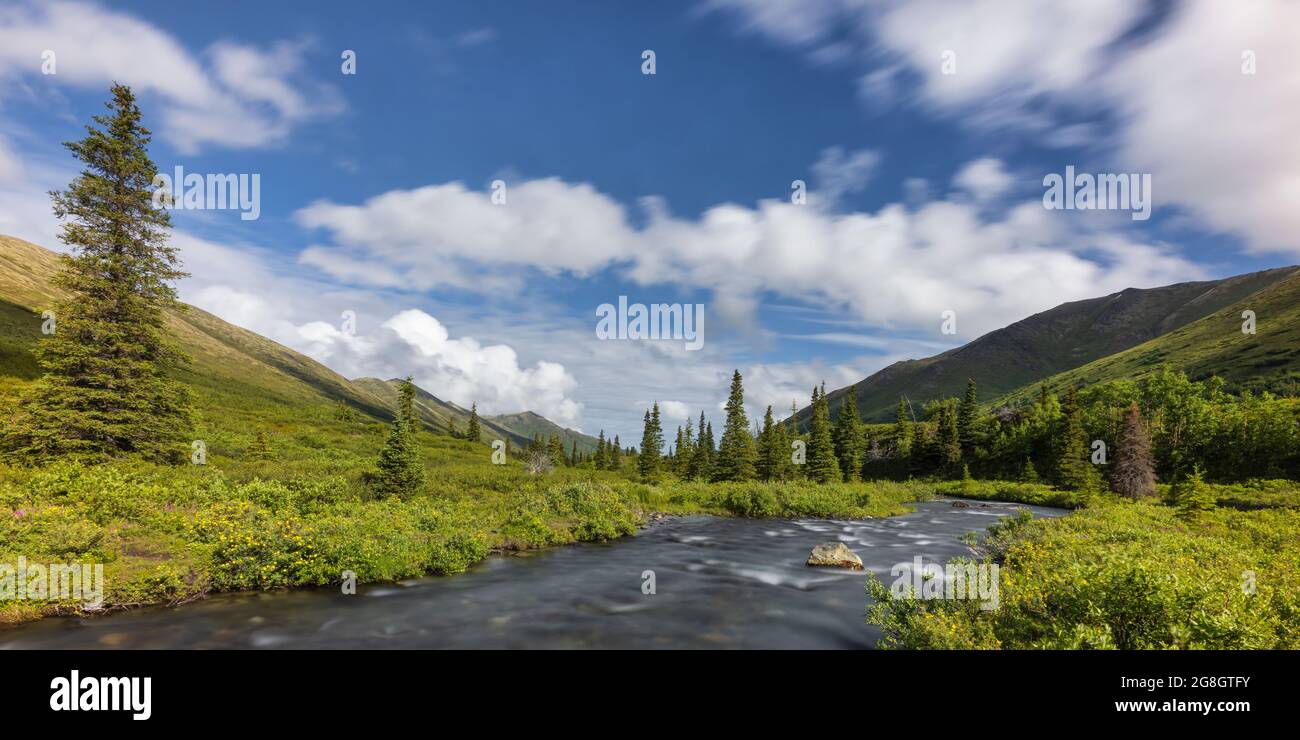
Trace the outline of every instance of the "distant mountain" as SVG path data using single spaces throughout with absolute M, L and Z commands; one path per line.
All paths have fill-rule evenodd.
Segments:
M 326 413 L 340 402 L 365 415 L 380 420 L 392 419 L 396 404 L 395 382 L 368 378 L 349 380 L 320 363 L 264 337 L 228 323 L 200 309 L 187 305 L 184 310 L 168 312 L 167 325 L 192 360 L 178 375 L 195 390 L 201 412 L 249 418 L 250 423 L 270 415 L 302 414 L 312 407 L 321 407 L 310 413 Z M 41 337 L 41 312 L 52 307 L 62 294 L 49 283 L 60 267 L 60 256 L 37 245 L 0 234 L 0 393 L 10 390 L 18 383 L 36 378 L 40 371 L 30 350 Z M 536 417 L 518 430 L 502 423 L 483 420 L 485 442 L 493 434 L 511 439 L 512 447 L 525 445 L 536 429 L 562 432 L 567 447 L 576 435 L 581 450 L 595 449 L 595 439 L 560 427 L 531 412 L 514 416 Z M 432 431 L 445 433 L 452 417 L 463 432 L 469 412 L 420 388 L 416 406 Z
M 488 419 L 494 424 L 510 430 L 522 436 L 527 440 L 538 434 L 547 439 L 553 434 L 560 436 L 564 444 L 566 453 L 569 452 L 576 439 L 579 451 L 590 452 L 596 450 L 598 439 L 582 433 L 559 425 L 531 411 L 524 412 L 492 416 Z M 624 447 L 632 446 L 629 442 L 620 440 Z
M 1050 388 L 1059 389 L 1072 384 L 1080 387 L 1106 381 L 1136 378 L 1163 364 L 1167 364 L 1198 380 L 1214 376 L 1222 378 L 1230 391 L 1270 391 L 1278 394 L 1300 395 L 1300 270 L 1294 270 L 1289 276 L 1214 313 L 1147 342 L 1044 379 Z M 1037 392 L 1037 383 L 1031 383 L 1008 394 L 998 401 L 1010 403 L 1028 400 Z M 1253 311 L 1256 318 L 1255 335 L 1242 332 L 1244 311 Z
M 554 433 L 562 438 L 567 453 L 576 438 L 580 451 L 589 452 L 596 450 L 597 442 L 595 438 L 561 426 L 531 411 L 494 416 L 480 416 L 482 440 L 488 442 L 494 439 L 510 439 L 512 449 L 521 449 L 538 433 L 548 439 Z M 441 400 L 417 386 L 416 407 L 428 427 L 439 433 L 448 433 L 452 419 L 461 433 L 466 432 L 470 411 L 455 404 Z M 360 378 L 351 382 L 384 399 L 388 405 L 395 407 L 400 379 L 381 380 L 373 378 Z
M 989 333 L 961 347 L 925 359 L 897 362 L 855 384 L 859 410 L 866 421 L 891 421 L 900 397 L 906 397 L 916 406 L 938 398 L 961 396 L 968 379 L 975 378 L 982 398 L 987 401 L 1047 378 L 1146 343 L 1211 315 L 1300 274 L 1300 268 L 1290 266 L 1217 280 L 1182 283 L 1150 289 L 1129 289 L 1103 297 L 1066 303 Z M 828 393 L 832 414 L 836 413 L 847 387 Z M 798 411 L 798 425 L 807 427 L 809 408 Z

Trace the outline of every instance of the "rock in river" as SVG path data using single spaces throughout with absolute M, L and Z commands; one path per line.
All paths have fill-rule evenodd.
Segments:
M 863 570 L 864 566 L 861 559 L 843 543 L 839 542 L 825 543 L 814 547 L 807 561 L 808 566 L 822 566 L 847 568 L 855 570 Z

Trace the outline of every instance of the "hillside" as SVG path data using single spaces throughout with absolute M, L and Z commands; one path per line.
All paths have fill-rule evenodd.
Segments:
M 1289 277 L 1205 317 L 1150 341 L 1070 370 L 1051 376 L 1044 381 L 1056 390 L 1072 384 L 1080 387 L 1106 381 L 1139 377 L 1156 366 L 1168 364 L 1196 379 L 1218 376 L 1225 380 L 1230 390 L 1266 390 L 1281 394 L 1300 395 L 1300 272 L 1293 272 Z M 1037 393 L 1037 383 L 1031 383 L 996 400 L 1002 404 L 1026 401 Z M 1242 332 L 1242 311 L 1254 310 L 1257 320 L 1256 333 L 1250 336 Z
M 492 424 L 507 428 L 522 436 L 527 440 L 538 434 L 547 439 L 552 435 L 558 435 L 563 442 L 567 454 L 576 440 L 579 451 L 594 452 L 599 441 L 595 438 L 559 425 L 531 411 L 525 411 L 519 413 L 498 415 L 487 418 Z
M 891 421 L 900 397 L 907 396 L 915 406 L 937 398 L 961 396 L 969 378 L 975 379 L 985 400 L 1011 393 L 1021 387 L 1129 349 L 1179 329 L 1300 274 L 1300 268 L 1290 266 L 1211 281 L 1190 282 L 1149 289 L 1129 289 L 1103 297 L 1066 303 L 989 333 L 961 347 L 925 359 L 897 362 L 855 384 L 859 409 L 865 421 Z M 828 394 L 833 415 L 847 387 Z M 807 424 L 809 408 L 800 409 L 797 420 L 802 428 Z
M 255 333 L 233 325 L 201 309 L 186 305 L 183 310 L 168 312 L 167 325 L 192 360 L 179 374 L 195 391 L 201 414 L 232 428 L 291 416 L 331 414 L 340 401 L 365 416 L 381 420 L 391 418 L 397 400 L 393 382 L 370 379 L 349 380 L 314 360 Z M 41 337 L 41 312 L 54 304 L 61 295 L 49 282 L 60 266 L 59 255 L 29 242 L 0 234 L 0 379 L 3 391 L 38 376 L 39 370 L 30 350 Z M 417 404 L 432 431 L 445 433 L 452 416 L 463 431 L 469 412 L 420 389 Z M 513 446 L 523 446 L 532 436 L 534 424 L 518 430 L 499 422 L 485 422 L 485 439 L 489 433 L 510 437 Z M 581 449 L 594 449 L 595 439 L 564 429 L 566 446 L 576 434 Z M 538 416 L 555 431 L 562 429 Z

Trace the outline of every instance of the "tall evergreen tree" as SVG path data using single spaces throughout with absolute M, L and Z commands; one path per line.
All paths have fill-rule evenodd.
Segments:
M 1156 495 L 1155 465 L 1151 449 L 1151 441 L 1141 417 L 1138 405 L 1134 400 L 1127 410 L 1115 455 L 1115 459 L 1111 474 L 1111 486 L 1114 491 L 1129 498 L 1135 499 Z
M 606 450 L 607 443 L 604 434 L 603 429 L 601 429 L 598 436 L 596 451 L 594 459 L 594 467 L 598 470 L 602 470 L 606 469 L 606 463 L 607 459 Z
M 959 406 L 957 421 L 960 444 L 964 458 L 968 460 L 973 459 L 975 451 L 980 443 L 978 396 L 976 382 L 972 377 L 967 384 L 965 394 Z
M 179 460 L 188 449 L 187 436 L 193 427 L 190 392 L 169 373 L 188 360 L 169 337 L 165 327 L 166 311 L 180 309 L 172 282 L 183 277 L 176 249 L 168 244 L 171 221 L 167 210 L 154 207 L 152 181 L 157 170 L 146 150 L 151 137 L 129 87 L 113 85 L 107 115 L 94 116 L 84 139 L 63 145 L 85 166 L 66 191 L 51 191 L 54 214 L 63 222 L 59 238 L 70 250 L 53 282 L 68 296 L 54 308 L 55 334 L 37 344 L 35 354 L 44 374 L 23 394 L 17 416 L 6 420 L 4 448 L 18 460 L 42 460 L 65 453 L 100 458 L 136 453 L 155 459 Z
M 414 494 L 424 487 L 425 471 L 418 458 L 418 450 L 415 435 L 418 423 L 414 415 L 414 404 L 415 388 L 409 376 L 399 388 L 399 399 L 397 413 L 379 457 L 372 485 L 376 493 L 381 496 L 406 496 Z
M 570 467 L 577 466 L 579 459 L 579 453 L 577 447 L 577 440 L 575 437 L 571 442 L 571 448 L 568 462 Z
M 909 469 L 909 460 L 912 454 L 913 438 L 913 430 L 907 403 L 905 399 L 900 398 L 896 411 L 896 419 L 893 434 L 893 440 L 896 457 L 900 460 L 904 470 Z
M 850 385 L 841 404 L 837 415 L 833 432 L 833 438 L 837 460 L 844 480 L 851 482 L 860 480 L 864 442 L 863 431 L 857 407 L 855 386 Z
M 660 426 L 658 405 L 656 401 L 653 406 L 653 412 L 647 409 L 644 419 L 643 437 L 638 457 L 638 471 L 642 481 L 651 483 L 659 481 L 663 441 Z
M 692 420 L 688 419 L 687 423 L 682 432 L 681 441 L 676 452 L 676 463 L 675 470 L 678 476 L 684 478 L 689 478 L 694 461 L 696 446 L 695 435 Z
M 786 425 L 774 421 L 772 406 L 768 405 L 759 436 L 757 474 L 764 481 L 777 481 L 785 479 L 790 457 Z
M 961 449 L 957 413 L 951 401 L 943 402 L 939 412 L 938 423 L 936 431 L 936 441 L 938 446 L 939 464 L 947 476 L 955 477 L 961 473 L 962 450 Z
M 790 478 L 792 450 L 790 436 L 788 432 L 788 425 L 784 423 L 774 423 L 770 436 L 770 459 L 768 465 L 768 469 L 771 480 L 781 481 Z
M 621 443 L 618 435 L 616 433 L 613 444 L 610 447 L 607 459 L 610 469 L 616 471 L 622 468 L 623 451 L 621 448 Z
M 713 472 L 713 481 L 745 481 L 753 478 L 756 455 L 753 438 L 750 433 L 748 419 L 744 408 L 742 376 L 737 368 L 733 374 L 728 400 L 725 407 L 726 417 L 723 435 L 719 445 L 718 457 Z
M 1093 492 L 1099 487 L 1100 477 L 1090 462 L 1088 446 L 1084 427 L 1082 410 L 1078 403 L 1075 389 L 1072 384 L 1068 389 L 1066 400 L 1062 408 L 1064 418 L 1061 426 L 1060 453 L 1057 470 L 1058 481 L 1063 488 L 1086 492 Z
M 708 480 L 711 476 L 711 462 L 712 442 L 711 433 L 706 444 L 705 415 L 701 410 L 698 427 L 699 431 L 697 440 L 693 448 L 691 460 L 687 470 L 686 478 L 696 480 Z
M 560 467 L 564 465 L 565 461 L 565 455 L 562 440 L 559 436 L 554 434 L 549 437 L 546 450 L 551 463 L 556 467 Z
M 820 484 L 841 481 L 841 473 L 835 453 L 827 398 L 823 384 L 820 388 L 814 387 L 812 398 L 812 413 L 810 423 L 810 436 L 807 447 L 807 475 Z
M 472 403 L 471 410 L 468 421 L 468 425 L 466 434 L 466 438 L 475 442 L 481 442 L 481 437 L 480 422 L 476 407 L 476 403 Z

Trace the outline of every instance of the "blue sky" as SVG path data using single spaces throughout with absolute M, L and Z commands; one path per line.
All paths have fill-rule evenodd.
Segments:
M 246 222 L 234 211 L 176 211 L 177 242 L 192 276 L 182 286 L 182 298 L 310 354 L 348 376 L 410 374 L 437 396 L 499 414 L 529 408 L 593 434 L 601 428 L 635 441 L 644 404 L 659 399 L 675 424 L 702 409 L 717 418 L 731 367 L 746 373 L 752 414 L 770 402 L 783 411 L 821 380 L 837 388 L 899 359 L 927 356 L 1066 300 L 1295 263 L 1298 156 L 1283 144 L 1300 124 L 1300 64 L 1283 30 L 1296 8 L 1267 2 L 1265 11 L 1215 3 L 1024 3 L 717 0 L 644 4 L 577 2 L 384 3 L 239 3 L 180 9 L 166 2 L 4 4 L 0 19 L 0 231 L 59 249 L 44 190 L 64 185 L 75 170 L 58 142 L 76 137 L 114 79 L 132 84 L 156 136 L 151 153 L 162 170 L 260 175 L 261 217 Z M 677 343 L 598 341 L 595 308 L 621 295 L 646 303 L 703 303 L 707 317 L 705 349 L 688 353 Z M 1043 177 L 1068 165 L 1087 172 L 1148 173 L 1153 181 L 1152 219 L 1134 222 L 1125 211 L 1048 211 L 1042 207 Z M 791 181 L 808 183 L 808 203 L 791 204 Z M 944 309 L 958 313 L 957 335 L 939 331 Z M 342 75 L 340 53 L 356 51 L 356 75 Z M 493 180 L 507 184 L 506 204 L 488 201 Z M 355 335 L 339 329 L 345 310 L 358 315 Z M 656 74 L 641 74 L 645 49 L 655 51 Z M 55 74 L 41 74 L 44 51 L 55 52 Z

